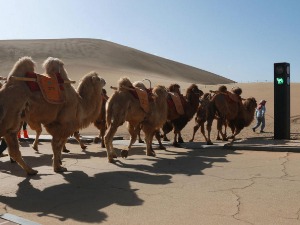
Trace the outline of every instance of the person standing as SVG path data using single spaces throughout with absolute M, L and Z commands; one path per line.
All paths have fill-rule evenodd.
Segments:
M 265 107 L 266 103 L 266 100 L 261 100 L 257 108 L 256 109 L 255 114 L 257 123 L 256 124 L 252 129 L 254 133 L 256 129 L 260 126 L 261 126 L 260 129 L 260 133 L 264 133 L 265 123 L 265 119 L 266 105 Z

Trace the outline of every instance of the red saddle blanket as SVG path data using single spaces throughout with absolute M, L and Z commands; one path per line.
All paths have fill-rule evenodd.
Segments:
M 184 114 L 184 110 L 183 105 L 181 99 L 181 98 L 177 93 L 169 92 L 170 95 L 173 102 L 175 106 L 175 108 L 179 115 L 183 115 Z
M 51 77 L 47 75 L 43 75 L 34 73 L 26 73 L 26 77 L 32 78 L 36 78 L 36 82 L 34 81 L 28 81 L 26 82 L 29 88 L 32 92 L 37 91 L 41 91 L 41 92 L 43 96 L 46 101 L 52 104 L 60 104 L 64 103 L 65 100 L 63 95 L 61 91 L 65 89 L 63 87 L 62 85 L 64 81 L 63 80 L 60 74 L 56 74 L 56 75 Z

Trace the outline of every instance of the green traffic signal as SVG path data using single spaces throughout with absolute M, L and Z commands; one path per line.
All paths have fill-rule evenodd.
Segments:
M 284 83 L 284 79 L 281 77 L 277 78 L 276 78 L 278 86 L 279 85 L 285 84 Z

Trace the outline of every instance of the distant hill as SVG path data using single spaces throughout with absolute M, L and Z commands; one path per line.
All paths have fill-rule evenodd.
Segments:
M 22 56 L 30 56 L 39 64 L 50 56 L 59 58 L 63 60 L 67 66 L 67 71 L 71 70 L 75 74 L 90 70 L 101 70 L 126 74 L 130 73 L 139 74 L 144 77 L 147 76 L 160 76 L 168 79 L 200 84 L 223 84 L 234 83 L 234 81 L 218 75 L 187 65 L 150 54 L 128 47 L 102 40 L 92 39 L 45 39 L 41 40 L 4 40 L 0 41 L 0 75 L 5 75 L 10 71 L 13 64 Z

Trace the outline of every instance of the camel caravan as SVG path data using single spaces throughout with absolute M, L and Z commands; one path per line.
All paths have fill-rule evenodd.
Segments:
M 257 104 L 254 98 L 241 99 L 242 90 L 238 88 L 229 92 L 225 86 L 221 86 L 219 90 L 208 93 L 203 93 L 196 84 L 192 84 L 186 91 L 186 95 L 181 95 L 179 84 L 172 84 L 167 88 L 159 84 L 153 88 L 147 88 L 142 81 L 133 82 L 127 77 L 120 78 L 117 87 L 111 87 L 116 91 L 108 97 L 104 88 L 106 81 L 95 72 L 83 75 L 76 89 L 71 85 L 75 82 L 70 79 L 61 59 L 50 57 L 43 62 L 44 74 L 35 73 L 35 62 L 29 57 L 22 57 L 16 62 L 0 90 L 0 135 L 7 143 L 9 156 L 23 168 L 28 175 L 35 175 L 38 171 L 29 166 L 22 157 L 17 136 L 23 122 L 27 122 L 31 129 L 36 131 L 36 137 L 32 147 L 38 152 L 38 142 L 39 136 L 42 132 L 42 124 L 52 137 L 51 143 L 53 154 L 53 168 L 55 172 L 64 172 L 68 169 L 62 166 L 62 152 L 69 137 L 73 134 L 84 150 L 87 146 L 80 140 L 79 130 L 88 127 L 91 123 L 99 129 L 99 136 L 94 139 L 95 144 L 101 141 L 101 147 L 106 148 L 108 161 L 113 163 L 117 157 L 113 144 L 113 140 L 118 128 L 126 122 L 130 138 L 128 148 L 121 151 L 121 157 L 127 158 L 130 150 L 142 131 L 146 140 L 146 156 L 157 156 L 152 146 L 154 136 L 158 141 L 160 149 L 165 149 L 160 139 L 168 140 L 167 135 L 170 131 L 174 132 L 173 146 L 179 147 L 183 140 L 181 136 L 181 131 L 194 116 L 196 122 L 191 141 L 193 141 L 196 131 L 200 128 L 207 144 L 213 144 L 211 140 L 211 129 L 213 121 L 217 119 L 217 128 L 223 141 L 232 140 L 228 145 L 232 144 L 237 136 L 243 128 L 250 125 L 254 118 L 254 114 Z M 227 136 L 226 130 L 227 126 L 231 129 L 232 135 Z M 206 122 L 207 135 L 206 137 L 204 126 Z

